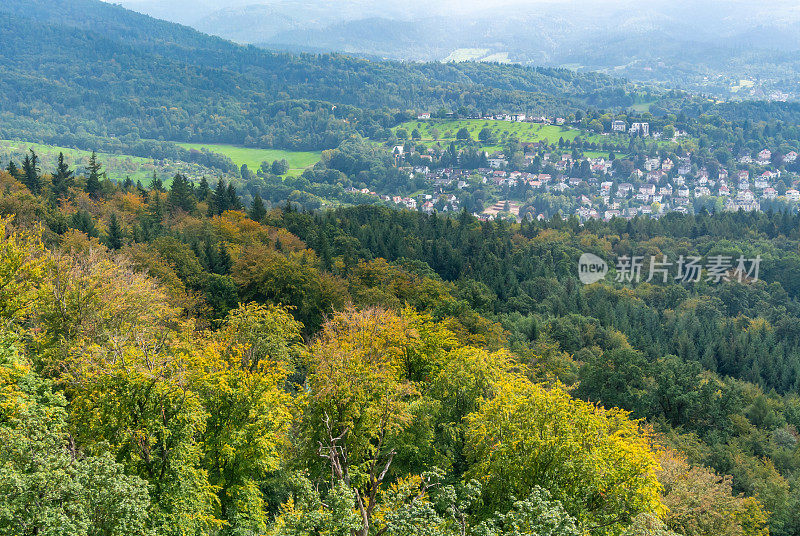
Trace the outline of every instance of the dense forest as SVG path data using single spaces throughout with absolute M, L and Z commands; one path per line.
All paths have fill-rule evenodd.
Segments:
M 202 164 L 235 178 L 110 181 L 95 153 L 80 174 L 61 159 L 45 170 L 34 150 L 0 168 L 0 536 L 309 536 L 587 536 L 788 536 L 800 534 L 800 214 L 787 212 L 708 213 L 586 222 L 554 216 L 542 221 L 480 221 L 465 212 L 450 217 L 389 209 L 359 189 L 411 193 L 419 187 L 376 140 L 416 149 L 389 129 L 425 110 L 441 116 L 504 111 L 563 115 L 582 130 L 599 134 L 616 118 L 649 121 L 653 131 L 686 131 L 681 143 L 631 137 L 628 148 L 560 140 L 559 150 L 619 149 L 616 169 L 631 168 L 649 155 L 680 156 L 688 149 L 711 171 L 768 145 L 777 155 L 800 146 L 795 104 L 718 103 L 677 91 L 643 89 L 600 75 L 492 64 L 415 64 L 369 61 L 337 55 L 285 54 L 243 47 L 93 0 L 3 0 L 0 7 L 0 136 Z M 579 282 L 577 264 L 582 253 L 593 253 L 613 267 L 620 256 L 760 258 L 760 276 L 745 281 Z M 252 171 L 212 152 L 181 150 L 173 140 L 293 149 L 324 149 L 319 163 L 299 176 L 284 176 L 267 163 Z M 468 139 L 437 152 L 431 166 L 486 162 Z M 521 161 L 523 147 L 512 138 L 503 149 Z M 650 112 L 624 111 L 641 99 L 650 102 Z M 345 204 L 374 203 L 323 209 L 323 199 Z M 548 170 L 536 159 L 531 170 Z
M 558 219 L 532 223 L 480 222 L 465 213 L 453 219 L 365 206 L 304 213 L 289 205 L 268 211 L 259 195 L 245 208 L 235 187 L 226 183 L 195 185 L 178 175 L 168 188 L 102 181 L 102 163 L 94 159 L 85 178 L 65 166 L 41 171 L 32 155 L 0 174 L 0 212 L 4 217 L 0 259 L 0 314 L 4 320 L 0 369 L 0 534 L 220 534 L 497 535 L 530 534 L 790 535 L 798 533 L 799 322 L 800 216 L 787 214 L 668 215 L 661 219 L 586 224 Z M 591 251 L 612 263 L 616 254 L 760 254 L 763 264 L 758 282 L 580 285 L 576 258 Z

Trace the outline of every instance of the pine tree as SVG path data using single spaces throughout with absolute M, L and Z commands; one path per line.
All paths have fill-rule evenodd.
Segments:
M 236 191 L 236 189 L 232 183 L 230 183 L 227 189 L 227 193 L 228 209 L 233 210 L 241 210 L 242 207 L 241 202 Z
M 196 206 L 196 199 L 194 195 L 193 189 L 191 184 L 186 177 L 180 174 L 176 174 L 173 180 L 168 197 L 168 203 L 171 209 L 179 209 L 189 213 L 193 212 Z
M 133 186 L 133 182 L 129 176 L 126 176 L 125 180 L 124 180 L 122 185 L 123 189 L 127 191 L 131 189 Z
M 63 153 L 59 153 L 58 162 L 55 173 L 52 179 L 53 185 L 53 192 L 56 197 L 63 197 L 67 192 L 71 184 L 73 173 L 65 162 Z
M 97 230 L 90 213 L 86 211 L 82 210 L 74 213 L 70 220 L 70 226 L 75 229 L 84 233 L 90 237 L 97 237 Z
M 225 242 L 220 242 L 218 253 L 217 255 L 216 272 L 221 275 L 226 275 L 230 273 L 232 266 L 232 259 L 224 243 Z
M 14 178 L 18 180 L 20 180 L 21 176 L 19 168 L 17 166 L 13 160 L 10 160 L 8 165 L 6 169 L 10 175 Z
M 217 273 L 217 249 L 214 248 L 209 238 L 205 240 L 202 259 L 205 261 L 205 268 L 209 271 L 213 273 Z M 201 258 L 199 254 L 197 258 Z
M 209 216 L 220 215 L 226 210 L 228 209 L 228 204 L 227 189 L 223 180 L 219 179 L 215 190 L 211 198 L 209 205 Z
M 149 215 L 150 225 L 149 227 L 152 231 L 151 235 L 156 236 L 161 233 L 163 218 L 163 208 L 160 194 L 157 190 L 152 193 L 152 201 L 149 208 Z
M 99 194 L 101 189 L 100 178 L 100 172 L 102 165 L 97 160 L 96 154 L 93 150 L 88 167 L 89 175 L 86 182 L 85 191 L 92 197 L 97 197 Z
M 23 164 L 23 181 L 32 193 L 37 194 L 41 191 L 41 186 L 39 176 L 38 157 L 34 151 L 30 148 L 30 155 L 26 155 Z
M 266 210 L 262 199 L 259 194 L 256 194 L 253 199 L 251 207 L 249 212 L 249 216 L 253 221 L 260 222 L 263 220 L 266 215 Z
M 155 170 L 154 170 L 150 185 L 150 191 L 163 192 L 164 190 L 163 184 L 160 178 L 159 179 Z
M 112 213 L 110 217 L 109 223 L 107 243 L 110 249 L 117 250 L 121 248 L 123 244 L 124 236 L 122 230 L 115 213 Z
M 198 200 L 203 201 L 207 201 L 211 195 L 211 191 L 207 180 L 205 176 L 203 176 L 198 186 L 197 194 Z

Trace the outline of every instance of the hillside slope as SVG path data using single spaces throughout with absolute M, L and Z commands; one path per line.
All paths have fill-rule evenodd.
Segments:
M 409 109 L 470 107 L 477 110 L 520 109 L 533 113 L 552 113 L 590 106 L 624 106 L 631 101 L 624 82 L 597 74 L 579 75 L 571 71 L 477 64 L 417 64 L 373 62 L 344 56 L 277 53 L 239 45 L 95 0 L 7 0 L 0 5 L 0 88 L 4 97 L 0 102 L 5 138 L 26 130 L 50 142 L 88 143 L 92 137 L 129 140 L 150 139 L 230 143 L 297 149 L 331 148 L 356 129 L 369 136 L 390 126 L 395 112 Z

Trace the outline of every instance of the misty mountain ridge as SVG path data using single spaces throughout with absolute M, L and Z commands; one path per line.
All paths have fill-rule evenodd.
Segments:
M 795 81 L 800 80 L 800 70 L 782 52 L 800 50 L 800 7 L 787 0 L 767 4 L 751 1 L 673 2 L 661 1 L 644 5 L 632 0 L 569 3 L 549 2 L 424 2 L 415 0 L 402 5 L 378 0 L 321 1 L 317 2 L 234 0 L 222 3 L 205 0 L 190 4 L 181 0 L 166 4 L 152 0 L 123 0 L 122 5 L 155 16 L 191 25 L 201 31 L 234 41 L 276 49 L 343 52 L 360 56 L 413 61 L 503 61 L 605 72 L 639 81 L 659 83 L 734 98 L 800 99 Z M 741 79 L 753 81 L 753 86 L 745 89 L 738 86 Z M 690 56 L 695 65 L 686 63 Z

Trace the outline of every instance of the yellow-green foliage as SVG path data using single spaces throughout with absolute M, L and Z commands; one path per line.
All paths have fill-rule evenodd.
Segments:
M 525 497 L 536 485 L 548 489 L 587 530 L 613 534 L 619 532 L 624 522 L 640 512 L 664 512 L 659 496 L 660 488 L 656 475 L 659 465 L 647 434 L 621 410 L 607 410 L 572 398 L 561 388 L 536 385 L 523 378 L 513 378 L 496 385 L 497 395 L 468 417 L 467 448 L 472 464 L 469 474 L 484 483 L 484 497 L 488 509 L 506 509 L 511 497 Z

